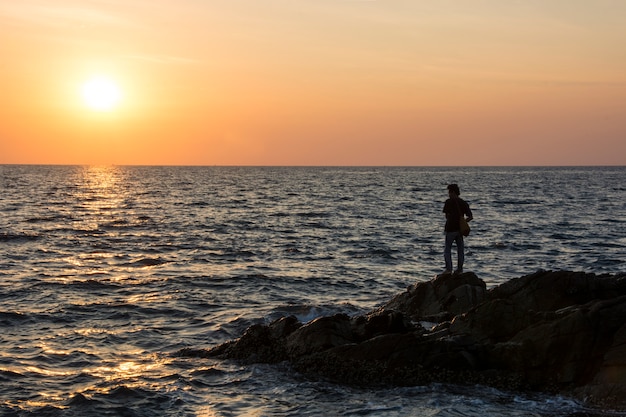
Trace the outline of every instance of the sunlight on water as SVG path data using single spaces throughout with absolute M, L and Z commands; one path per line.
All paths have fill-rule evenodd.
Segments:
M 41 349 L 43 353 L 51 355 L 69 355 L 71 352 L 71 350 L 55 348 L 48 344 L 44 342 L 37 346 Z
M 87 337 L 89 336 L 105 334 L 114 334 L 117 332 L 110 330 L 112 329 L 100 328 L 81 328 L 73 330 L 73 332 L 79 335 Z M 127 330 L 123 330 L 121 329 L 117 331 L 118 334 Z M 82 304 L 78 304 L 76 305 L 80 305 Z M 86 305 L 88 304 L 84 304 L 82 305 Z
M 89 167 L 84 167 L 82 172 L 83 184 L 86 190 L 101 196 L 109 196 L 113 195 L 112 191 L 119 187 L 119 182 L 120 168 L 113 166 L 87 166 Z
M 133 387 L 132 382 L 129 386 L 129 381 L 155 372 L 159 370 L 164 366 L 166 362 L 153 356 L 149 359 L 153 359 L 148 363 L 142 363 L 131 361 L 122 362 L 112 367 L 108 366 L 104 366 L 91 369 L 89 368 L 84 369 L 83 371 L 98 378 L 101 378 L 107 381 L 125 381 L 126 386 Z M 142 354 L 142 351 L 132 352 L 124 352 L 125 355 L 129 356 Z M 140 386 L 137 382 L 135 386 Z
M 575 402 L 548 396 L 529 397 L 478 387 L 427 386 L 368 391 L 309 380 L 295 373 L 286 365 L 244 365 L 176 355 L 181 349 L 200 350 L 240 337 L 249 326 L 292 315 L 305 322 L 328 314 L 365 314 L 415 282 L 428 280 L 442 270 L 443 223 L 442 206 L 447 182 L 460 182 L 463 196 L 471 203 L 475 218 L 467 245 L 466 269 L 476 272 L 490 286 L 541 269 L 571 269 L 602 273 L 626 272 L 626 241 L 622 232 L 626 215 L 626 190 L 621 184 L 624 168 L 336 168 L 70 167 L 0 166 L 0 211 L 0 409 L 0 415 L 33 415 L 64 416 L 67 411 L 85 417 L 108 415 L 209 417 L 232 415 L 384 415 L 543 416 L 582 415 L 587 411 Z
M 85 167 L 82 172 L 79 180 L 76 198 L 80 201 L 82 206 L 86 212 L 97 213 L 107 210 L 117 209 L 122 205 L 124 197 L 120 192 L 126 188 L 120 177 L 119 167 Z
M 218 417 L 223 415 L 223 414 L 216 411 L 211 408 L 211 406 L 202 405 L 202 406 L 197 407 L 197 417 Z M 242 417 L 248 415 L 246 414 L 241 414 Z
M 72 372 L 62 371 L 51 369 L 45 369 L 40 367 L 32 366 L 28 366 L 23 369 L 28 373 L 36 374 L 40 376 L 53 377 L 65 377 L 73 374 Z M 19 369 L 15 369 L 16 372 Z

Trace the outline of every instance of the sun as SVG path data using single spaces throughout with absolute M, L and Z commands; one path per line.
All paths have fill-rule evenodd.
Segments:
M 121 91 L 116 82 L 109 78 L 104 76 L 96 76 L 87 80 L 82 86 L 82 95 L 85 105 L 91 109 L 98 111 L 109 111 L 114 109 L 119 103 L 122 97 Z

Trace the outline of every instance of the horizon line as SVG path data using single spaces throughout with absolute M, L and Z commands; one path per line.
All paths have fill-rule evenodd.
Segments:
M 366 164 L 362 165 L 353 164 L 339 165 L 334 164 L 324 165 L 280 165 L 248 164 L 142 164 L 135 164 L 75 163 L 0 163 L 0 166 L 63 166 L 68 167 L 72 166 L 79 167 L 94 166 L 143 167 L 225 167 L 242 168 L 246 167 L 255 168 L 543 168 L 549 168 L 602 167 L 626 167 L 626 164 L 561 164 L 553 165 L 543 164 L 531 165 L 527 164 L 495 165 L 389 165 L 387 164 L 375 165 Z

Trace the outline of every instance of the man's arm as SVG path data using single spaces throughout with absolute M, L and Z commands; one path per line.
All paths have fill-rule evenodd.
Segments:
M 472 220 L 473 220 L 473 214 L 468 203 L 466 201 L 466 211 L 465 213 L 466 217 L 466 221 L 469 222 Z

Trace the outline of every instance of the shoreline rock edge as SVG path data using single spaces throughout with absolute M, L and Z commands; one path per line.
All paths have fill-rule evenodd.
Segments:
M 362 386 L 411 386 L 431 383 L 480 384 L 513 391 L 536 391 L 569 396 L 594 406 L 619 410 L 626 409 L 626 274 L 604 275 L 566 271 L 540 271 L 533 274 L 513 279 L 488 290 L 484 282 L 472 272 L 455 275 L 443 275 L 412 285 L 377 309 L 365 315 L 353 317 L 341 314 L 319 318 L 303 325 L 293 316 L 281 318 L 268 325 L 251 325 L 240 338 L 207 350 L 180 352 L 180 354 L 234 360 L 246 363 L 274 363 L 287 361 L 299 372 L 310 377 L 323 378 L 342 384 Z

